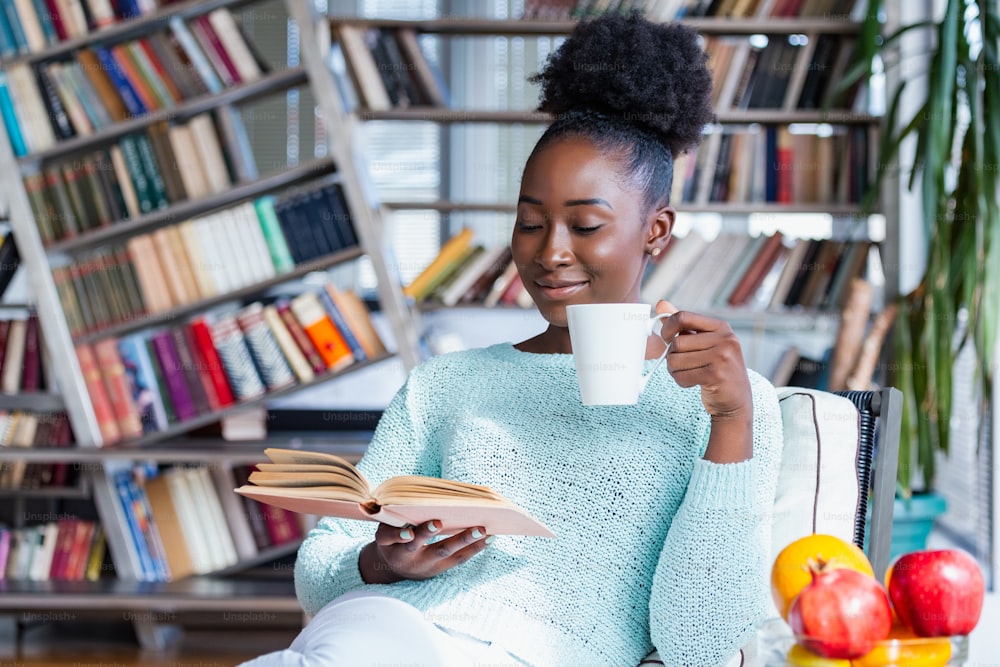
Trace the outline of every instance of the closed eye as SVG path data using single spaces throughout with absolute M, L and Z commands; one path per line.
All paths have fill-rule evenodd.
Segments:
M 595 232 L 603 227 L 603 225 L 597 225 L 599 226 L 587 227 L 574 227 L 573 230 L 579 233 L 587 234 Z
M 542 225 L 538 225 L 527 223 L 520 220 L 517 224 L 518 229 L 521 231 L 532 231 L 540 229 Z

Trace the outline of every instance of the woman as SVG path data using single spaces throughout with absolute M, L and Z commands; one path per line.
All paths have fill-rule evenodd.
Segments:
M 725 322 L 695 313 L 677 311 L 647 343 L 647 359 L 655 359 L 668 344 L 667 372 L 656 371 L 636 406 L 581 406 L 566 322 L 567 304 L 638 301 L 644 265 L 666 246 L 675 218 L 669 203 L 673 157 L 697 145 L 704 125 L 712 120 L 709 72 L 695 34 L 683 27 L 652 24 L 637 16 L 610 15 L 579 25 L 537 78 L 544 90 L 540 108 L 557 117 L 532 152 L 524 171 L 511 247 L 521 278 L 549 326 L 530 340 L 435 357 L 415 369 L 386 411 L 360 467 L 373 483 L 400 474 L 432 475 L 489 485 L 552 527 L 557 539 L 487 535 L 477 526 L 439 540 L 437 522 L 402 528 L 324 518 L 299 548 L 295 583 L 302 606 L 322 625 L 325 664 L 364 665 L 408 659 L 414 664 L 472 664 L 475 659 L 518 665 L 634 665 L 655 646 L 667 666 L 720 664 L 748 640 L 766 609 L 769 529 L 780 443 L 780 420 L 773 387 L 745 367 L 738 341 Z M 674 310 L 660 301 L 657 311 Z

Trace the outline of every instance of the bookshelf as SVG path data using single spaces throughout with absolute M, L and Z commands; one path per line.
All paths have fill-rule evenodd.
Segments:
M 75 447 L 4 448 L 0 455 L 3 466 L 71 466 L 79 483 L 64 488 L 4 490 L 17 506 L 89 497 L 108 552 L 102 562 L 96 537 L 85 553 L 96 559 L 94 579 L 3 578 L 3 612 L 42 608 L 161 609 L 238 609 L 249 603 L 274 611 L 298 610 L 290 581 L 237 583 L 231 578 L 246 569 L 294 552 L 307 526 L 295 519 L 299 535 L 237 551 L 227 562 L 213 561 L 177 582 L 162 579 L 175 562 L 168 539 L 156 534 L 157 503 L 146 497 L 148 480 L 139 471 L 186 474 L 186 491 L 170 491 L 178 516 L 182 497 L 190 509 L 206 507 L 198 499 L 220 500 L 222 531 L 235 520 L 272 530 L 271 516 L 255 519 L 247 506 L 226 505 L 222 492 L 236 468 L 262 460 L 264 448 L 281 440 L 234 445 L 183 436 L 269 401 L 394 358 L 411 368 L 419 359 L 416 338 L 380 227 L 379 212 L 365 191 L 348 124 L 338 115 L 326 114 L 330 149 L 327 157 L 259 170 L 238 118 L 243 106 L 306 88 L 317 100 L 331 97 L 310 43 L 303 45 L 303 66 L 272 70 L 258 55 L 232 15 L 257 0 L 191 0 L 155 6 L 153 2 L 136 2 L 132 16 L 114 13 L 108 25 L 15 50 L 2 56 L 4 128 L 0 133 L 0 182 L 8 201 L 10 222 L 44 338 L 56 391 L 0 396 L 0 410 L 61 410 L 69 416 Z M 366 256 L 378 277 L 377 298 L 393 339 L 388 351 L 371 324 L 365 303 L 331 284 L 316 290 L 296 284 L 305 275 L 355 261 Z M 125 340 L 133 340 L 160 376 L 144 378 L 155 407 L 142 413 L 135 384 L 124 374 Z M 151 616 L 137 614 L 133 625 L 143 646 L 162 649 L 176 632 Z M 367 441 L 363 435 L 310 443 L 356 460 Z M 194 355 L 173 362 L 155 347 L 154 338 L 167 335 Z M 180 130 L 189 131 L 201 182 L 191 180 Z M 183 417 L 176 382 L 192 395 L 203 392 L 204 401 Z M 275 290 L 306 291 L 320 310 L 310 313 L 294 294 L 272 301 Z M 305 35 L 311 30 L 296 0 L 283 5 Z M 327 322 L 335 339 L 314 337 L 314 324 Z M 263 319 L 251 320 L 253 301 L 266 300 Z M 250 372 L 262 390 L 242 394 Z M 111 4 L 87 0 L 85 17 L 94 22 L 93 7 Z M 231 358 L 232 344 L 250 353 Z M 208 338 L 197 338 L 201 322 Z
M 793 219 L 819 213 L 832 218 L 831 230 L 817 233 L 846 241 L 868 240 L 861 220 L 863 185 L 868 179 L 879 117 L 867 111 L 862 91 L 836 91 L 836 83 L 846 69 L 851 47 L 861 28 L 844 2 L 828 3 L 827 10 L 799 16 L 776 16 L 778 3 L 739 3 L 754 13 L 738 16 L 688 16 L 678 19 L 704 36 L 719 96 L 716 121 L 696 153 L 678 160 L 677 185 L 672 201 L 680 214 L 718 214 L 724 232 L 746 230 L 750 217 Z M 475 40 L 549 38 L 568 34 L 577 21 L 560 18 L 493 19 L 481 18 L 397 19 L 329 16 L 321 35 L 321 45 L 333 44 L 343 52 L 346 70 L 333 70 L 338 89 L 349 88 L 356 106 L 346 110 L 355 122 L 431 123 L 447 127 L 466 125 L 541 125 L 550 121 L 547 114 L 524 108 L 481 108 L 474 105 L 426 103 L 435 96 L 427 93 L 414 96 L 405 79 L 418 89 L 435 85 L 421 71 L 432 65 L 408 60 L 402 34 L 435 36 L 447 46 L 453 38 L 470 45 Z M 707 311 L 730 322 L 742 337 L 757 345 L 765 334 L 811 350 L 817 348 L 808 337 L 831 345 L 840 320 L 836 309 L 793 306 L 754 309 L 716 305 Z M 445 197 L 428 201 L 390 200 L 382 203 L 387 211 L 432 211 L 445 218 L 451 214 L 514 213 L 513 201 L 466 201 Z M 736 166 L 749 173 L 764 173 L 766 165 L 780 161 L 785 172 L 796 171 L 792 163 L 817 165 L 810 175 L 795 182 L 754 184 L 745 176 L 738 196 L 724 194 L 734 188 Z M 785 245 L 789 252 L 797 239 L 818 236 L 800 224 L 795 235 L 786 234 Z M 433 312 L 447 306 L 431 301 L 416 304 L 419 312 Z M 395 40 L 404 58 L 401 65 L 394 60 L 392 45 L 376 45 Z M 358 55 L 359 35 L 366 36 L 369 54 Z M 742 154 L 731 148 L 740 132 L 744 133 Z M 724 163 L 721 155 L 753 155 L 740 161 L 734 157 Z M 442 229 L 442 242 L 459 231 Z M 482 305 L 462 301 L 459 305 L 474 310 Z M 785 153 L 780 156 L 773 144 L 790 141 L 783 144 Z M 699 171 L 685 173 L 684 159 Z M 767 375 L 770 360 L 757 367 Z M 774 357 L 775 349 L 771 344 L 764 357 Z M 405 74 L 394 81 L 386 72 Z M 370 93 L 381 86 L 388 95 Z M 630 7 L 652 5 L 633 2 Z M 398 87 L 396 103 L 391 91 Z
M 170 582 L 154 582 L 105 576 L 95 581 L 29 580 L 0 579 L 0 612 L 17 613 L 39 610 L 86 612 L 96 610 L 105 616 L 119 612 L 126 618 L 151 618 L 150 611 L 171 612 L 162 619 L 173 619 L 185 612 L 244 611 L 249 608 L 259 613 L 301 615 L 289 572 L 270 569 L 267 577 L 257 576 L 253 568 L 263 569 L 273 560 L 294 554 L 297 542 L 263 550 L 254 557 L 206 576 L 193 576 Z M 0 448 L 0 466 L 14 462 L 41 465 L 69 464 L 80 470 L 91 470 L 117 464 L 128 465 L 138 459 L 156 462 L 161 465 L 186 464 L 193 460 L 214 467 L 256 463 L 262 459 L 264 447 L 304 448 L 332 453 L 357 463 L 366 448 L 371 434 L 365 431 L 344 431 L 336 434 L 323 433 L 270 436 L 267 441 L 225 442 L 200 436 L 144 447 L 134 443 L 108 449 L 78 447 L 67 450 L 36 448 L 15 452 Z M 77 486 L 54 489 L 0 491 L 3 501 L 18 506 L 21 513 L 32 503 L 71 499 L 85 500 L 92 496 L 91 476 L 82 476 Z M 137 628 L 145 648 L 162 648 L 177 637 L 177 629 L 170 624 L 159 623 L 154 627 L 144 624 Z

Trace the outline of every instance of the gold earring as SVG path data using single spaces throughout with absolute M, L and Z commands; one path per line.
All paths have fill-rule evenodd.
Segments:
M 656 257 L 661 253 L 661 249 L 658 247 L 653 247 L 649 252 L 650 256 Z

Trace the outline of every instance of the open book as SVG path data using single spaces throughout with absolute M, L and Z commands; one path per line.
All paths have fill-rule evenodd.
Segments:
M 264 451 L 272 463 L 259 463 L 249 478 L 250 483 L 235 489 L 236 493 L 263 503 L 300 513 L 375 521 L 397 526 L 420 524 L 435 519 L 442 522 L 442 532 L 455 532 L 465 528 L 483 526 L 488 534 L 509 534 L 555 537 L 548 528 L 521 508 L 488 487 L 424 476 L 400 476 L 388 479 L 373 489 L 357 468 L 343 458 L 327 453 L 269 448 Z

